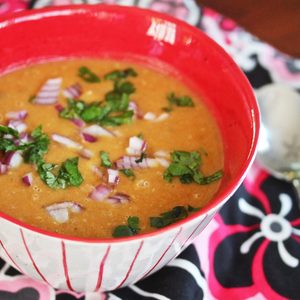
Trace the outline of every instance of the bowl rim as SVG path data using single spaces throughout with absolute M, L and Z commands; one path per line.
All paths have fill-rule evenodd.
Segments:
M 231 62 L 230 67 L 237 81 L 242 87 L 251 111 L 252 123 L 252 140 L 248 155 L 241 168 L 235 180 L 231 180 L 230 184 L 201 210 L 190 215 L 186 218 L 163 228 L 157 229 L 152 232 L 140 234 L 128 237 L 114 238 L 85 238 L 55 233 L 26 223 L 8 215 L 0 211 L 0 217 L 22 228 L 47 237 L 79 243 L 98 244 L 115 244 L 133 242 L 148 238 L 155 237 L 167 232 L 171 232 L 175 229 L 178 229 L 185 224 L 195 220 L 201 216 L 205 216 L 211 211 L 218 210 L 221 206 L 235 191 L 245 178 L 247 171 L 251 166 L 255 157 L 258 140 L 260 124 L 260 118 L 259 109 L 254 92 L 246 76 L 225 50 L 198 28 L 174 17 L 148 9 L 132 6 L 111 5 L 103 4 L 90 5 L 84 4 L 76 5 L 55 6 L 32 10 L 26 10 L 10 13 L 0 17 L 0 31 L 4 28 L 11 26 L 9 25 L 40 19 L 44 17 L 65 16 L 75 14 L 82 14 L 102 11 L 119 13 L 128 13 L 134 15 L 146 14 L 148 16 L 159 18 L 173 23 L 193 33 L 194 36 L 200 35 L 202 39 L 206 39 L 207 43 L 215 50 L 217 55 L 221 56 L 226 62 Z

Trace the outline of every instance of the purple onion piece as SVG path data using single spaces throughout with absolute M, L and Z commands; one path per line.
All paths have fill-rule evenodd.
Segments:
M 108 197 L 111 192 L 111 188 L 104 185 L 98 185 L 98 186 L 94 188 L 94 189 L 89 195 L 89 196 L 92 200 L 99 201 L 103 201 Z
M 57 101 L 60 90 L 60 87 L 62 82 L 62 78 L 51 78 L 46 81 L 37 94 L 33 101 L 33 103 L 43 105 L 55 104 Z
M 8 170 L 9 169 L 7 165 L 1 162 L 0 163 L 0 174 L 5 174 Z
M 21 110 L 19 111 L 15 111 L 9 112 L 6 114 L 6 118 L 10 120 L 23 120 L 28 116 L 28 112 L 25 110 Z
M 97 141 L 97 138 L 89 134 L 82 132 L 82 136 L 85 141 L 91 143 L 93 143 Z
M 33 176 L 31 172 L 26 174 L 22 177 L 22 179 L 23 183 L 28 186 L 31 186 L 33 182 Z
M 130 196 L 124 193 L 116 193 L 116 194 L 109 196 L 106 201 L 109 203 L 114 204 L 122 204 L 129 203 L 130 199 Z
M 3 162 L 5 164 L 10 168 L 15 168 L 19 167 L 22 162 L 23 162 L 23 158 L 20 152 L 16 151 L 18 152 L 7 152 L 4 157 Z

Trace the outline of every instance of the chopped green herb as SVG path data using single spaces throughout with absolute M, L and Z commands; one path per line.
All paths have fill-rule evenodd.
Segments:
M 84 66 L 83 66 L 79 68 L 78 72 L 78 76 L 84 80 L 85 81 L 91 83 L 96 83 L 100 82 L 100 78 L 94 73 L 91 70 Z
M 150 223 L 151 227 L 160 228 L 162 228 L 181 220 L 187 217 L 188 215 L 188 210 L 183 206 L 176 206 L 171 210 L 163 213 L 158 217 L 150 217 Z
M 35 129 L 31 132 L 32 141 L 27 144 L 23 154 L 24 161 L 27 163 L 32 163 L 38 165 L 42 160 L 43 162 L 43 156 L 48 152 L 48 148 L 50 143 L 49 137 L 44 133 L 42 131 L 42 127 L 40 126 Z
M 78 157 L 74 158 L 68 159 L 64 162 L 63 162 L 59 169 L 57 165 L 49 163 L 41 162 L 38 167 L 38 172 L 41 178 L 50 188 L 57 189 L 64 189 L 70 186 L 78 186 L 84 181 L 78 169 Z M 56 170 L 56 174 L 52 173 Z
M 199 169 L 201 164 L 201 158 L 200 154 L 196 151 L 191 152 L 183 151 L 175 151 L 170 154 L 172 161 L 171 163 L 164 173 L 163 178 L 170 183 L 173 179 L 173 177 L 179 177 L 180 182 L 184 184 L 188 184 L 194 182 L 195 182 L 201 185 L 208 184 L 218 180 L 222 177 L 223 173 L 221 170 L 218 171 L 209 176 L 205 176 L 201 173 Z
M 194 103 L 191 97 L 187 96 L 178 97 L 173 93 L 169 93 L 167 96 L 168 103 L 169 103 L 168 107 L 164 107 L 163 110 L 167 112 L 171 112 L 173 110 L 173 106 L 184 107 L 193 107 L 194 105 Z
M 135 176 L 135 175 L 132 169 L 122 169 L 118 171 L 122 172 L 125 176 L 134 178 Z
M 190 205 L 188 205 L 188 212 L 196 212 L 200 210 L 202 208 L 198 207 L 194 207 Z
M 144 152 L 142 152 L 140 158 L 136 159 L 135 162 L 137 163 L 141 163 L 147 156 L 148 155 Z
M 137 76 L 137 72 L 134 69 L 130 68 L 126 68 L 128 69 L 120 70 L 115 70 L 111 72 L 106 74 L 104 77 L 105 80 L 110 80 L 114 81 L 122 79 L 124 79 L 131 76 L 131 77 L 135 77 Z
M 24 147 L 24 145 L 16 145 L 16 144 L 13 138 L 17 138 L 19 137 L 19 133 L 15 130 L 11 128 L 6 126 L 0 125 L 0 151 L 8 152 L 13 151 L 22 150 Z
M 20 137 L 19 136 L 19 135 L 18 131 L 14 130 L 14 129 L 7 126 L 0 125 L 0 136 L 3 137 L 3 135 L 7 135 L 5 134 L 11 135 L 16 138 Z
M 127 221 L 127 224 L 129 225 L 120 225 L 115 228 L 112 235 L 116 238 L 118 237 L 122 237 L 131 236 L 138 234 L 140 230 L 139 225 L 139 218 L 135 216 L 130 216 Z
M 102 166 L 107 168 L 111 168 L 112 166 L 112 162 L 110 160 L 109 155 L 108 153 L 104 151 L 100 151 L 101 165 Z
M 105 79 L 113 81 L 113 89 L 105 95 L 105 101 L 99 102 L 86 103 L 81 100 L 68 99 L 68 106 L 59 113 L 62 118 L 71 119 L 77 118 L 81 119 L 87 123 L 96 123 L 105 126 L 118 126 L 132 122 L 134 111 L 129 110 L 130 94 L 135 93 L 135 86 L 129 81 L 124 81 L 128 76 L 134 77 L 138 75 L 133 69 L 129 68 L 124 70 L 116 70 L 105 75 Z M 81 67 L 78 72 L 87 80 L 94 80 L 94 78 L 91 74 L 95 75 L 85 67 Z
M 189 205 L 188 204 L 187 208 L 184 206 L 177 206 L 175 207 L 171 210 L 163 213 L 158 217 L 150 217 L 150 223 L 151 227 L 160 228 L 162 228 L 181 220 L 186 218 L 189 214 L 190 213 L 196 212 L 200 210 L 200 208 L 195 208 Z

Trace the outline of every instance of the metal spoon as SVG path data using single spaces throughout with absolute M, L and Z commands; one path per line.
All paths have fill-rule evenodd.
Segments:
M 258 89 L 256 93 L 261 112 L 261 129 L 258 146 L 257 161 L 275 177 L 289 181 L 293 184 L 297 192 L 300 206 L 300 95 L 296 91 L 289 87 L 281 84 L 270 84 Z

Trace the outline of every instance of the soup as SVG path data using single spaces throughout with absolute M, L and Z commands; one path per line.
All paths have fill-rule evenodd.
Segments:
M 223 149 L 221 137 L 215 120 L 199 97 L 175 73 L 131 62 L 108 60 L 77 59 L 33 65 L 7 74 L 0 78 L 0 121 L 1 125 L 0 140 L 1 159 L 0 170 L 0 210 L 17 219 L 45 230 L 71 236 L 90 238 L 104 238 L 126 236 L 149 232 L 173 223 L 200 209 L 210 201 L 218 189 L 222 175 L 223 161 Z

